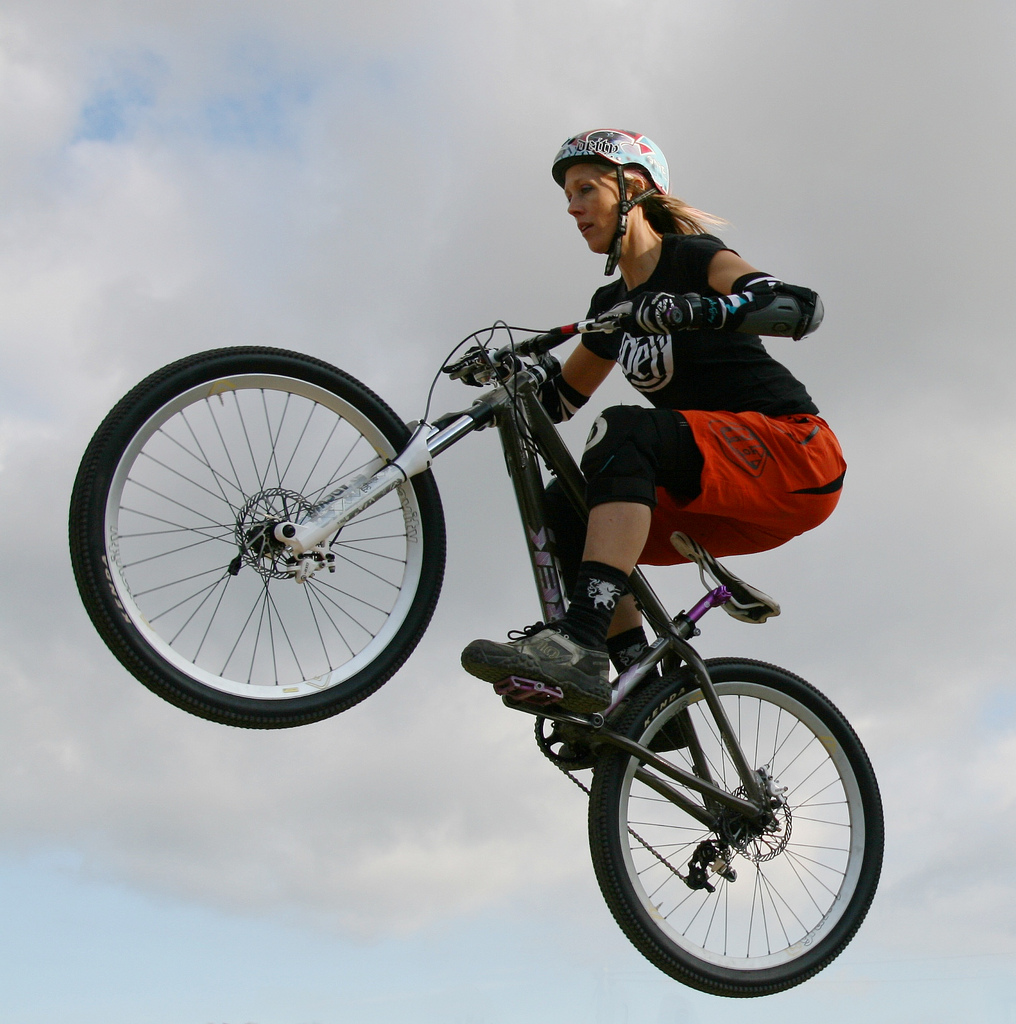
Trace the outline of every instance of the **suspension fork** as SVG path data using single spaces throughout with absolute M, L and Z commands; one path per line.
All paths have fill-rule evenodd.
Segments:
M 499 388 L 439 429 L 426 422 L 416 424 L 407 443 L 394 459 L 387 461 L 380 456 L 371 461 L 358 476 L 324 497 L 309 514 L 298 522 L 287 521 L 276 525 L 273 532 L 275 539 L 289 548 L 297 556 L 316 549 L 372 504 L 413 477 L 429 469 L 435 456 L 450 447 L 468 434 L 489 424 L 506 398 L 504 388 Z

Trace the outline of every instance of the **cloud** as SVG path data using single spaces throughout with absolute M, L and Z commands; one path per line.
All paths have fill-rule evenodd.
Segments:
M 143 691 L 101 646 L 80 610 L 64 549 L 66 495 L 87 437 L 113 402 L 143 375 L 184 354 L 221 345 L 271 344 L 327 358 L 365 381 L 408 419 L 419 416 L 437 363 L 461 336 L 500 317 L 538 327 L 575 319 L 601 281 L 601 262 L 581 247 L 548 172 L 550 155 L 570 131 L 614 122 L 646 131 L 668 151 L 679 192 L 730 220 L 729 242 L 767 270 L 822 290 L 829 313 L 820 335 L 771 349 L 805 380 L 843 440 L 850 468 L 841 507 L 826 526 L 778 551 L 735 562 L 735 570 L 777 594 L 785 615 L 758 632 L 710 617 L 702 642 L 705 652 L 768 658 L 801 672 L 843 706 L 872 752 L 890 810 L 887 882 L 871 920 L 886 941 L 949 942 L 949 934 L 1006 933 L 1010 732 L 978 733 L 977 712 L 1011 687 L 1012 350 L 1007 306 L 1013 141 L 997 128 L 1012 116 L 1003 31 L 986 31 L 999 5 L 973 5 L 958 29 L 950 6 L 757 4 L 542 5 L 387 5 L 277 4 L 8 4 L 0 37 L 0 127 L 11 151 L 0 172 L 8 202 L 0 213 L 0 496 L 15 538 L 4 564 L 0 670 L 4 699 L 0 842 L 7 850 L 79 849 L 88 871 L 187 899 L 248 911 L 300 914 L 360 933 L 393 931 L 578 884 L 584 871 L 581 798 L 533 749 L 528 719 L 511 715 L 457 668 L 458 649 L 475 635 L 499 635 L 536 615 L 495 438 L 482 433 L 437 464 L 449 522 L 450 570 L 438 614 L 418 656 L 373 699 L 333 721 L 283 734 L 234 732 L 189 718 Z M 997 862 L 991 900 L 973 900 L 969 835 Z M 691 574 L 675 570 L 652 576 L 676 610 L 698 595 Z M 462 407 L 474 396 L 441 383 L 438 407 Z M 590 420 L 579 418 L 565 433 L 577 446 Z

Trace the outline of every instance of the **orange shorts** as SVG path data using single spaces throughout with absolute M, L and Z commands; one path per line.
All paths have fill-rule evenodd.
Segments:
M 755 412 L 736 413 L 682 410 L 704 459 L 700 495 L 689 501 L 678 500 L 662 488 L 657 488 L 658 504 L 653 514 L 649 536 L 638 563 L 664 565 L 688 561 L 669 543 L 673 531 L 684 532 L 717 557 L 758 552 L 774 548 L 822 523 L 836 507 L 846 466 L 837 439 L 822 417 L 799 414 L 771 418 Z

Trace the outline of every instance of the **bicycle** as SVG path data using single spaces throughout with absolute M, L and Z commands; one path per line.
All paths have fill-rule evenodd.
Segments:
M 407 425 L 366 386 L 321 360 L 272 348 L 229 348 L 189 356 L 150 375 L 115 405 L 87 447 L 73 488 L 70 519 L 71 558 L 82 599 L 97 630 L 124 667 L 156 694 L 191 713 L 219 723 L 254 728 L 295 727 L 334 715 L 365 699 L 399 669 L 427 628 L 441 586 L 445 552 L 444 513 L 430 466 L 433 458 L 478 429 L 496 427 L 515 490 L 544 621 L 561 617 L 565 600 L 553 541 L 543 513 L 544 463 L 582 514 L 585 482 L 536 394 L 549 375 L 543 354 L 567 338 L 611 325 L 584 321 L 493 350 L 485 341 L 441 368 L 445 376 L 488 389 L 468 409 Z M 705 613 L 732 600 L 729 587 L 715 585 L 692 609 L 671 617 L 638 569 L 630 588 L 657 638 L 643 657 L 616 680 L 612 705 L 600 715 L 556 711 L 557 688 L 514 678 L 496 686 L 507 706 L 534 715 L 539 749 L 589 794 L 589 839 L 595 873 L 608 906 L 625 935 L 657 968 L 690 987 L 725 996 L 763 996 L 800 984 L 830 963 L 849 942 L 867 913 L 879 880 L 883 843 L 882 808 L 876 779 L 859 739 L 834 705 L 798 676 L 763 662 L 733 658 L 701 659 L 690 644 Z M 591 789 L 574 773 L 592 767 Z

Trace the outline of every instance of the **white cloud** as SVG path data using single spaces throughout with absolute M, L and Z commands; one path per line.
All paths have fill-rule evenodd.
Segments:
M 0 26 L 0 127 L 11 154 L 0 167 L 7 203 L 0 213 L 1 496 L 8 523 L 30 523 L 31 541 L 9 546 L 3 579 L 0 841 L 9 848 L 75 847 L 93 872 L 220 906 L 304 914 L 358 931 L 403 929 L 538 890 L 579 884 L 582 802 L 531 745 L 528 721 L 509 714 L 456 667 L 460 645 L 536 617 L 504 481 L 472 494 L 478 465 L 500 472 L 493 437 L 482 435 L 438 464 L 452 539 L 447 589 L 425 648 L 383 692 L 335 721 L 281 735 L 232 732 L 185 717 L 132 682 L 95 639 L 74 595 L 63 544 L 68 487 L 88 434 L 120 394 L 147 372 L 185 353 L 226 344 L 277 344 L 327 358 L 368 382 L 408 419 L 420 414 L 431 373 L 458 336 L 500 317 L 541 327 L 581 314 L 601 267 L 578 243 L 547 169 L 551 154 L 569 131 L 615 121 L 645 130 L 665 145 L 686 198 L 731 219 L 730 242 L 768 269 L 822 290 L 830 313 L 819 336 L 772 349 L 806 380 L 842 437 L 850 466 L 841 509 L 821 531 L 737 567 L 782 599 L 785 617 L 755 633 L 730 622 L 707 622 L 704 650 L 771 658 L 803 673 L 845 707 L 874 754 L 889 808 L 888 882 L 872 920 L 886 940 L 936 942 L 990 927 L 1007 934 L 1011 736 L 976 733 L 974 708 L 1011 683 L 1012 351 L 1007 303 L 1012 141 L 997 130 L 1011 115 L 1002 33 L 982 32 L 989 5 L 973 5 L 957 35 L 950 6 L 755 4 L 566 4 L 562 6 L 389 5 L 277 4 L 10 4 Z M 970 835 L 995 858 L 991 899 L 968 898 L 980 865 L 966 853 Z M 688 571 L 654 576 L 676 608 L 698 591 Z M 465 405 L 473 396 L 443 385 L 438 405 Z M 526 867 L 550 865 L 535 883 Z

